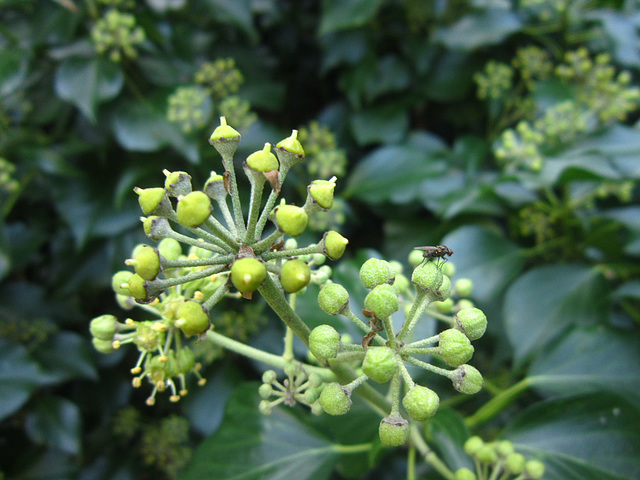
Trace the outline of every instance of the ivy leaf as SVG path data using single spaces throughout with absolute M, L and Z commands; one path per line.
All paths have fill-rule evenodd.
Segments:
M 640 411 L 637 405 L 605 392 L 596 394 L 572 396 L 537 403 L 518 414 L 507 426 L 504 436 L 513 442 L 515 449 L 526 456 L 540 459 L 545 465 L 545 480 L 630 480 L 640 478 Z
M 120 92 L 124 83 L 124 74 L 118 65 L 101 57 L 87 58 L 76 58 L 65 59 L 58 67 L 55 73 L 54 87 L 58 96 L 74 104 L 92 121 L 96 122 L 96 106 L 105 101 L 116 97 Z
M 346 2 L 339 0 L 324 0 L 322 4 L 322 15 L 319 28 L 319 35 L 323 35 L 335 31 L 357 28 L 369 22 L 375 15 L 383 3 L 383 0 L 351 0 Z
M 88 342 L 76 333 L 65 331 L 54 334 L 42 345 L 33 354 L 42 366 L 44 370 L 54 378 L 56 382 L 61 382 L 76 378 L 98 380 L 98 374 L 95 366 L 93 360 L 92 350 Z
M 522 364 L 524 360 L 541 351 L 545 351 L 551 341 L 557 338 L 561 332 L 571 326 L 585 326 L 604 323 L 608 304 L 607 293 L 607 285 L 598 270 L 585 265 L 547 265 L 529 271 L 514 282 L 507 291 L 504 304 L 506 333 L 514 350 L 516 364 Z
M 252 39 L 257 41 L 257 34 L 253 25 L 253 17 L 251 9 L 252 2 L 248 0 L 206 0 L 205 3 L 209 10 L 212 18 L 221 23 L 232 25 L 245 33 Z
M 28 435 L 35 442 L 42 445 L 47 445 L 72 455 L 80 454 L 81 447 L 81 419 L 79 409 L 77 405 L 65 399 L 52 397 L 46 397 L 37 400 L 26 419 L 25 428 Z
M 481 47 L 497 44 L 512 34 L 520 30 L 522 23 L 518 16 L 513 12 L 502 9 L 488 9 L 483 11 L 467 15 L 449 27 L 443 28 L 436 32 L 435 39 L 450 49 L 469 50 L 474 50 Z
M 426 425 L 426 431 L 428 439 L 439 451 L 444 462 L 455 471 L 456 470 L 465 467 L 473 470 L 473 464 L 470 457 L 464 451 L 464 444 L 470 435 L 469 431 L 460 414 L 454 410 L 450 408 L 443 407 L 438 409 L 437 413 Z
M 363 146 L 375 143 L 396 143 L 402 140 L 406 134 L 409 124 L 408 116 L 406 111 L 397 105 L 379 105 L 374 107 L 359 111 L 354 114 L 351 119 L 351 126 L 355 139 L 360 146 Z
M 259 413 L 258 408 L 259 398 L 257 394 L 258 384 L 250 383 L 238 388 L 232 395 L 227 404 L 227 408 L 222 425 L 215 434 L 207 439 L 200 445 L 188 470 L 181 476 L 181 480 L 199 480 L 205 478 L 244 480 L 282 480 L 294 478 L 298 480 L 323 480 L 327 478 L 337 463 L 339 456 L 332 443 L 319 433 L 301 422 L 285 407 L 280 406 L 273 411 L 272 415 L 266 416 Z
M 13 47 L 0 50 L 0 97 L 6 97 L 20 88 L 23 84 L 27 74 L 29 59 L 29 52 Z

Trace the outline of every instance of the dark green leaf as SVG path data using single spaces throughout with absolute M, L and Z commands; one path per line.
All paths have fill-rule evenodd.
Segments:
M 558 399 L 538 403 L 518 414 L 507 427 L 504 436 L 513 442 L 516 449 L 527 456 L 539 458 L 546 466 L 545 480 L 630 480 L 640 478 L 640 413 L 636 403 L 630 403 L 616 396 L 602 392 L 594 395 L 584 395 Z
M 547 265 L 529 271 L 514 282 L 507 291 L 504 304 L 506 333 L 514 350 L 516 363 L 520 364 L 529 357 L 548 348 L 548 343 L 557 338 L 561 332 L 571 326 L 582 326 L 600 324 L 604 321 L 608 304 L 608 293 L 606 283 L 597 269 L 581 265 Z
M 259 413 L 258 406 L 257 384 L 246 384 L 235 391 L 228 402 L 223 424 L 214 435 L 205 440 L 199 447 L 189 468 L 179 479 L 184 480 L 198 480 L 214 478 L 218 480 L 232 479 L 237 480 L 287 480 L 293 478 L 300 480 L 325 480 L 335 466 L 339 456 L 332 443 L 317 432 L 305 425 L 283 406 L 277 407 L 269 417 Z
M 448 234 L 442 241 L 455 252 L 451 260 L 456 265 L 457 277 L 471 279 L 474 285 L 472 294 L 473 298 L 483 303 L 487 303 L 502 294 L 505 288 L 522 269 L 525 261 L 516 245 L 496 232 L 475 226 L 464 226 Z
M 324 0 L 322 4 L 322 13 L 319 30 L 319 34 L 323 35 L 333 31 L 349 29 L 360 27 L 370 21 L 375 15 L 382 4 L 382 0 L 351 0 L 347 1 L 337 0 Z
M 93 361 L 93 352 L 88 340 L 84 339 L 79 335 L 75 333 L 67 331 L 63 331 L 51 336 L 34 352 L 34 356 L 46 372 L 58 382 L 62 382 L 74 378 L 97 380 L 98 374 Z
M 465 453 L 463 447 L 470 434 L 460 414 L 453 409 L 444 407 L 439 409 L 437 413 L 426 425 L 426 432 L 428 441 L 433 444 L 438 451 L 449 468 L 455 470 L 465 467 L 473 470 L 473 464 L 470 457 Z
M 568 394 L 604 391 L 622 396 L 640 405 L 640 351 L 638 347 L 639 336 L 633 334 L 617 332 L 601 328 L 587 330 L 576 329 L 551 349 L 547 349 L 544 354 L 536 357 L 528 372 L 528 379 L 541 393 Z
M 27 72 L 29 57 L 29 53 L 18 48 L 13 47 L 11 48 L 5 48 L 0 50 L 0 97 L 4 97 L 10 95 L 23 85 Z
M 253 17 L 251 9 L 251 4 L 250 0 L 206 0 L 206 4 L 210 12 L 212 18 L 218 22 L 231 25 L 241 30 L 251 38 L 256 38 L 256 33 L 253 24 Z
M 409 124 L 408 116 L 406 111 L 397 105 L 379 105 L 354 113 L 351 122 L 351 128 L 357 143 L 361 146 L 377 143 L 396 143 L 402 140 L 406 134 Z
M 74 104 L 92 121 L 96 120 L 95 110 L 98 104 L 115 97 L 119 94 L 124 83 L 124 74 L 118 65 L 100 57 L 93 58 L 71 58 L 61 63 L 56 71 L 55 78 L 55 87 L 57 95 Z
M 73 403 L 65 399 L 52 397 L 45 397 L 37 400 L 26 419 L 25 428 L 30 438 L 36 443 L 60 450 L 69 454 L 76 455 L 80 453 L 81 441 L 81 419 L 78 407 Z
M 435 39 L 451 49 L 470 50 L 499 43 L 510 35 L 520 30 L 522 23 L 518 16 L 513 12 L 503 9 L 489 9 L 467 15 L 451 26 L 443 28 L 436 33 Z

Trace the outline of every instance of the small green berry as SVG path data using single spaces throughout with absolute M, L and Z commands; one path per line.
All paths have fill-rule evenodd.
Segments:
M 322 240 L 323 248 L 324 252 L 330 259 L 335 260 L 339 259 L 343 255 L 347 245 L 349 243 L 348 239 L 347 239 L 335 231 L 327 231 Z
M 481 338 L 485 333 L 487 326 L 487 320 L 485 315 L 479 308 L 463 308 L 455 315 L 455 328 L 459 330 L 467 336 L 472 341 Z
M 480 448 L 484 446 L 484 441 L 478 436 L 472 436 L 465 441 L 464 448 L 465 453 L 470 456 L 474 457 Z
M 308 188 L 308 192 L 312 199 L 321 207 L 326 210 L 331 209 L 334 201 L 334 192 L 336 184 L 336 177 L 334 177 L 330 180 L 314 180 Z
M 516 453 L 512 453 L 507 456 L 505 462 L 505 466 L 507 471 L 512 474 L 517 475 L 521 474 L 524 470 L 525 464 L 525 458 L 522 454 Z
M 277 143 L 276 146 L 277 149 L 292 153 L 300 158 L 304 158 L 305 153 L 301 144 L 297 139 L 298 130 L 293 130 L 291 135 Z
M 394 447 L 404 445 L 408 438 L 410 429 L 409 422 L 405 419 L 396 414 L 385 418 L 381 422 L 379 428 L 379 436 L 383 445 Z
M 508 456 L 514 452 L 514 448 L 512 443 L 508 440 L 504 440 L 497 443 L 496 447 L 496 451 L 500 457 L 506 457 Z
M 277 158 L 271 151 L 271 144 L 266 143 L 263 149 L 255 152 L 248 156 L 246 162 L 249 167 L 254 170 L 260 172 L 269 172 L 278 169 L 279 165 Z
M 297 292 L 309 284 L 311 276 L 311 271 L 309 265 L 305 262 L 298 259 L 290 260 L 284 263 L 280 274 L 280 278 L 283 289 L 289 293 L 293 293 Z
M 467 297 L 472 294 L 473 287 L 473 283 L 471 279 L 466 278 L 462 278 L 457 280 L 455 284 L 455 291 L 459 297 Z
M 131 259 L 127 260 L 125 263 L 134 267 L 136 273 L 146 280 L 152 280 L 157 277 L 161 270 L 160 258 L 158 250 L 148 245 L 140 245 L 135 248 Z
M 340 341 L 340 334 L 330 325 L 323 324 L 313 329 L 310 334 L 309 339 L 309 348 L 315 357 L 321 360 L 325 360 L 336 357 L 339 349 Z
M 146 282 L 144 278 L 137 274 L 133 274 L 127 283 L 127 288 L 132 296 L 137 300 L 141 301 L 145 301 L 149 300 L 149 296 L 145 284 Z
M 176 318 L 175 325 L 187 336 L 196 335 L 200 335 L 207 331 L 210 325 L 208 311 L 199 302 L 188 299 L 185 302 L 181 303 L 176 312 Z
M 444 299 L 446 300 L 435 302 L 433 304 L 441 314 L 442 313 L 447 314 L 451 312 L 455 304 L 455 302 L 450 298 Z
M 454 367 L 462 365 L 472 357 L 474 349 L 469 340 L 463 333 L 455 329 L 449 329 L 441 332 L 438 348 L 438 353 L 447 364 Z
M 267 272 L 265 264 L 255 258 L 247 257 L 235 261 L 231 269 L 231 279 L 233 284 L 240 293 L 247 294 L 253 292 L 263 283 L 267 276 Z
M 178 373 L 185 374 L 189 373 L 195 368 L 196 364 L 196 359 L 195 354 L 191 348 L 185 347 L 179 350 L 176 355 L 176 361 Z
M 267 399 L 272 395 L 273 391 L 273 387 L 269 384 L 262 384 L 259 388 L 259 394 L 261 398 L 266 399 Z
M 429 295 L 432 301 L 442 301 L 447 299 L 451 296 L 452 288 L 451 281 L 449 277 L 443 274 L 442 278 L 442 282 L 439 288 L 435 290 L 429 292 Z
M 411 280 L 413 284 L 422 289 L 430 291 L 435 291 L 439 289 L 443 281 L 443 275 L 441 269 L 438 267 L 437 262 L 428 261 L 422 263 L 414 269 Z
M 465 364 L 458 367 L 453 373 L 452 382 L 455 389 L 460 392 L 466 394 L 474 394 L 480 391 L 483 386 L 483 379 L 481 373 L 476 369 L 470 365 Z
M 189 194 L 192 190 L 191 181 L 191 176 L 187 172 L 181 171 L 170 172 L 166 169 L 163 173 L 166 175 L 165 184 L 165 188 L 168 194 L 173 197 L 176 197 Z
M 307 226 L 308 222 L 308 216 L 303 208 L 292 205 L 280 204 L 275 210 L 275 220 L 278 226 L 279 230 L 287 234 L 295 237 L 303 233 Z
M 202 225 L 209 217 L 213 210 L 209 197 L 203 191 L 195 191 L 179 198 L 176 212 L 178 221 L 180 225 L 193 228 Z
M 326 385 L 322 391 L 319 401 L 325 412 L 331 415 L 344 415 L 350 410 L 352 403 L 350 395 L 342 386 L 335 382 Z
M 262 382 L 266 384 L 271 384 L 275 382 L 277 378 L 277 375 L 275 371 L 270 369 L 265 371 L 262 376 Z
M 116 294 L 129 296 L 131 295 L 127 285 L 130 279 L 133 274 L 132 272 L 123 270 L 115 273 L 112 278 L 112 289 Z
M 267 400 L 261 400 L 259 404 L 259 412 L 263 415 L 271 415 L 273 411 L 273 407 L 271 403 Z
M 398 296 L 397 292 L 393 286 L 387 284 L 383 284 L 375 287 L 366 297 L 364 302 L 365 308 L 373 312 L 377 318 L 383 319 L 389 317 L 398 310 L 399 306 Z
M 322 311 L 330 315 L 336 315 L 341 313 L 344 309 L 348 308 L 349 294 L 345 288 L 341 285 L 336 283 L 326 283 L 321 289 L 318 296 L 318 303 Z
M 138 187 L 134 188 L 134 192 L 139 195 L 138 201 L 142 210 L 145 215 L 157 215 L 164 216 L 168 214 L 167 209 L 168 207 L 170 211 L 170 204 L 167 197 L 165 189 L 160 187 L 143 189 Z
M 496 462 L 498 457 L 494 447 L 492 444 L 484 444 L 476 453 L 475 457 L 482 463 L 491 464 Z
M 384 346 L 378 347 L 369 347 L 366 352 L 362 367 L 365 374 L 373 380 L 379 383 L 386 383 L 391 379 L 397 370 L 398 366 L 398 361 L 395 356 L 395 352 L 391 348 Z
M 113 346 L 113 342 L 111 341 L 104 340 L 94 337 L 92 340 L 92 344 L 98 353 L 107 354 L 112 353 L 116 350 Z
M 182 254 L 182 248 L 180 243 L 176 240 L 172 238 L 164 238 L 158 245 L 158 252 L 165 258 L 169 260 L 177 260 Z
M 370 258 L 362 264 L 359 274 L 362 283 L 367 289 L 372 289 L 378 285 L 389 283 L 392 283 L 395 276 L 395 274 L 390 265 L 389 262 L 375 258 Z
M 524 472 L 527 477 L 533 480 L 537 480 L 543 477 L 545 471 L 545 467 L 543 463 L 539 461 L 535 460 L 530 460 L 525 463 Z
M 148 238 L 154 241 L 159 241 L 170 236 L 172 234 L 172 230 L 167 218 L 164 217 L 152 216 L 143 219 L 143 226 L 145 234 Z
M 461 468 L 455 472 L 455 475 L 454 480 L 476 480 L 476 475 L 470 470 L 466 468 Z
M 106 314 L 95 318 L 91 320 L 89 328 L 92 336 L 101 340 L 111 342 L 113 341 L 114 336 L 118 330 L 118 323 L 117 318 L 113 315 Z
M 210 136 L 209 143 L 214 144 L 214 142 L 220 142 L 236 140 L 240 140 L 240 133 L 228 125 L 225 117 L 220 117 L 220 126 L 218 126 Z
M 439 397 L 434 391 L 425 387 L 416 384 L 414 387 L 410 389 L 404 397 L 402 402 L 405 409 L 412 419 L 416 421 L 424 421 L 431 417 L 436 413 L 439 406 Z

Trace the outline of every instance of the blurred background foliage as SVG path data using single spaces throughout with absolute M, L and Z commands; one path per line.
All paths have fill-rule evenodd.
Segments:
M 143 238 L 133 186 L 158 186 L 164 169 L 189 171 L 197 185 L 222 166 L 206 139 L 222 115 L 244 135 L 237 160 L 298 128 L 308 155 L 304 165 L 292 171 L 285 197 L 301 200 L 309 180 L 339 175 L 340 209 L 314 221 L 317 232 L 336 227 L 350 239 L 351 258 L 343 261 L 334 274 L 355 292 L 358 266 L 371 254 L 404 262 L 412 246 L 444 243 L 453 250 L 457 276 L 474 280 L 473 300 L 488 314 L 489 334 L 480 342 L 474 362 L 487 378 L 484 393 L 450 402 L 426 427 L 431 445 L 453 469 L 467 465 L 460 447 L 470 433 L 512 440 L 518 451 L 546 462 L 548 479 L 640 479 L 640 251 L 639 4 L 633 0 L 388 0 L 145 0 L 5 0 L 0 3 L 0 477 L 20 479 L 120 479 L 179 478 L 226 478 L 246 468 L 238 478 L 282 478 L 283 472 L 295 472 L 295 478 L 400 478 L 405 470 L 403 450 L 380 451 L 373 455 L 338 456 L 329 446 L 375 439 L 378 419 L 364 407 L 339 420 L 283 408 L 266 418 L 257 414 L 257 384 L 262 367 L 215 351 L 205 352 L 207 384 L 176 405 L 161 400 L 154 408 L 144 406 L 144 394 L 131 389 L 125 352 L 103 357 L 91 349 L 88 320 L 102 313 L 120 313 L 110 288 L 111 276 Z M 267 309 L 248 303 L 240 310 L 234 305 L 221 321 L 226 334 L 278 353 L 282 334 Z M 299 311 L 311 326 L 324 321 L 311 289 L 299 302 Z M 273 463 L 256 477 L 246 472 L 265 464 L 265 453 Z M 419 478 L 441 478 L 424 465 Z M 238 440 L 238 450 L 224 450 L 229 438 Z

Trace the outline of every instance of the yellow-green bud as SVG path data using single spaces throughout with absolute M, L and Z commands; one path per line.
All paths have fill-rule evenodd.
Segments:
M 192 349 L 188 347 L 184 347 L 178 351 L 176 355 L 176 361 L 178 373 L 186 374 L 192 371 L 195 367 L 196 363 L 196 359 L 195 354 Z
M 331 325 L 323 324 L 313 329 L 310 334 L 309 339 L 309 349 L 317 359 L 324 360 L 336 357 L 339 349 L 340 341 L 340 334 Z
M 198 227 L 204 223 L 209 217 L 213 209 L 209 198 L 203 191 L 194 191 L 180 198 L 177 207 L 177 219 L 180 224 L 187 227 Z
M 393 415 L 383 419 L 380 424 L 379 429 L 379 436 L 382 444 L 388 446 L 395 447 L 404 445 L 408 439 L 410 427 L 407 420 L 398 415 Z
M 330 180 L 314 180 L 308 188 L 308 193 L 318 205 L 324 209 L 328 209 L 332 208 L 334 199 L 334 192 L 336 184 L 336 177 L 334 177 Z
M 92 336 L 101 340 L 112 342 L 115 334 L 118 330 L 118 323 L 117 318 L 113 315 L 106 314 L 92 319 L 90 323 L 90 331 Z
M 166 217 L 150 216 L 143 220 L 143 226 L 145 234 L 148 238 L 154 241 L 159 241 L 167 237 L 171 234 L 172 230 L 168 221 Z
M 324 252 L 330 259 L 335 260 L 339 259 L 343 255 L 347 245 L 349 243 L 348 239 L 347 239 L 335 231 L 327 231 L 322 240 L 323 248 Z
M 192 191 L 191 176 L 187 172 L 181 171 L 170 172 L 167 170 L 163 170 L 166 177 L 165 182 L 165 187 L 168 194 L 173 197 L 177 197 L 181 195 L 186 195 Z
M 487 320 L 485 315 L 479 308 L 463 308 L 455 315 L 455 328 L 459 330 L 467 336 L 472 341 L 481 338 L 485 333 L 487 326 Z
M 177 260 L 182 254 L 182 248 L 180 243 L 176 240 L 172 238 L 164 238 L 158 245 L 158 252 L 165 258 L 169 260 Z
M 325 412 L 331 415 L 344 415 L 350 410 L 352 403 L 349 392 L 345 390 L 342 386 L 335 382 L 326 385 L 322 391 L 319 401 Z
M 238 139 L 240 138 L 240 133 L 228 125 L 225 117 L 220 117 L 220 126 L 217 127 L 211 135 L 209 141 L 211 143 L 218 141 L 226 141 Z
M 348 308 L 349 296 L 348 292 L 342 285 L 335 283 L 328 283 L 323 286 L 320 291 L 318 297 L 318 303 L 321 309 L 326 313 L 330 315 L 336 315 L 342 312 L 346 308 Z
M 455 329 L 449 329 L 440 333 L 440 336 L 438 348 L 438 353 L 447 364 L 454 367 L 462 365 L 472 357 L 474 349 L 469 340 L 463 333 Z
M 545 467 L 543 463 L 539 461 L 535 460 L 530 460 L 525 463 L 524 472 L 527 477 L 534 480 L 537 480 L 543 477 L 545 471 Z
M 168 215 L 167 206 L 170 210 L 170 204 L 166 195 L 166 190 L 160 187 L 154 188 L 148 188 L 144 189 L 137 187 L 134 188 L 134 192 L 139 195 L 138 201 L 142 210 L 145 215 L 151 215 L 151 214 L 163 216 Z
M 273 411 L 273 407 L 271 403 L 267 400 L 263 400 L 259 402 L 259 412 L 263 415 L 271 415 Z
M 452 383 L 455 389 L 460 392 L 466 394 L 474 394 L 480 391 L 483 386 L 483 379 L 481 373 L 476 369 L 470 365 L 464 364 L 454 370 L 452 379 Z
M 246 162 L 249 167 L 254 170 L 260 172 L 269 172 L 278 169 L 279 165 L 277 158 L 271 151 L 271 145 L 266 142 L 263 149 L 255 152 L 248 156 Z
M 412 419 L 416 421 L 424 421 L 431 417 L 436 413 L 439 406 L 439 397 L 433 390 L 416 384 L 414 387 L 410 389 L 404 397 L 402 402 L 405 409 Z
M 461 468 L 455 472 L 455 475 L 454 480 L 476 480 L 476 475 L 470 470 L 466 468 Z
M 207 331 L 210 325 L 208 312 L 199 302 L 188 299 L 180 304 L 176 312 L 176 319 L 175 324 L 186 336 L 199 335 Z
M 124 295 L 129 296 L 131 295 L 127 285 L 130 279 L 133 274 L 132 272 L 123 270 L 115 273 L 112 278 L 112 288 L 114 292 L 120 295 Z
M 364 302 L 365 308 L 375 313 L 375 316 L 381 319 L 387 318 L 399 309 L 398 294 L 393 286 L 387 284 L 383 284 L 375 287 L 366 297 Z
M 298 130 L 293 130 L 290 136 L 282 140 L 276 144 L 276 148 L 282 150 L 289 152 L 301 158 L 304 158 L 305 153 L 301 144 L 297 139 Z
M 434 302 L 434 304 L 438 311 L 446 314 L 451 312 L 455 304 L 453 300 L 450 298 L 448 298 L 442 301 Z
M 308 222 L 308 216 L 303 208 L 292 205 L 281 204 L 275 210 L 275 219 L 279 229 L 281 231 L 292 236 L 297 236 L 303 233 L 307 226 Z
M 517 453 L 513 453 L 508 455 L 505 461 L 505 467 L 508 472 L 512 474 L 517 475 L 521 474 L 524 470 L 525 464 L 525 457 L 521 454 Z
M 107 354 L 112 353 L 116 350 L 113 346 L 113 342 L 94 337 L 92 340 L 92 344 L 97 352 Z
M 496 450 L 497 454 L 501 457 L 506 457 L 514 452 L 514 448 L 512 443 L 508 440 L 504 440 L 499 442 L 496 444 Z
M 441 301 L 445 300 L 450 297 L 452 289 L 451 281 L 449 277 L 445 275 L 443 275 L 441 284 L 439 288 L 435 290 L 429 292 L 429 297 L 434 301 Z
M 467 297 L 472 293 L 473 287 L 473 283 L 471 279 L 466 278 L 462 278 L 457 280 L 455 284 L 455 293 L 461 297 Z
M 267 399 L 272 395 L 273 391 L 273 387 L 269 384 L 262 384 L 259 388 L 259 394 L 261 398 L 266 399 Z
M 375 258 L 370 258 L 362 264 L 359 272 L 360 280 L 366 288 L 371 289 L 379 285 L 393 282 L 395 274 L 390 265 L 389 262 Z
M 491 464 L 497 461 L 497 455 L 494 447 L 490 444 L 485 444 L 478 450 L 475 456 L 480 462 L 484 463 Z
M 428 261 L 422 263 L 413 270 L 411 281 L 419 288 L 431 291 L 438 290 L 442 284 L 443 280 L 443 275 L 441 270 L 438 266 L 436 262 Z
M 265 371 L 262 376 L 262 382 L 266 384 L 271 384 L 275 382 L 277 378 L 277 375 L 275 371 L 270 369 L 270 370 Z
M 281 284 L 285 291 L 289 293 L 293 293 L 297 292 L 309 284 L 311 276 L 311 271 L 309 265 L 305 262 L 298 259 L 290 260 L 284 263 L 280 275 Z
M 204 190 L 208 196 L 217 201 L 220 202 L 224 200 L 227 194 L 226 189 L 224 185 L 224 178 L 223 176 L 212 171 L 210 177 L 205 183 Z
M 395 353 L 391 348 L 384 346 L 378 347 L 368 347 L 362 366 L 363 372 L 371 379 L 379 383 L 386 383 L 392 378 L 398 367 L 398 362 L 395 357 Z
M 267 276 L 267 271 L 265 265 L 260 261 L 255 258 L 247 257 L 235 261 L 231 269 L 231 279 L 234 286 L 242 293 L 249 293 L 254 291 L 263 283 Z
M 140 245 L 135 248 L 131 259 L 128 259 L 125 263 L 134 267 L 136 274 L 137 274 L 146 280 L 151 280 L 157 277 L 161 270 L 160 259 L 158 250 L 148 245 Z
M 146 280 L 137 274 L 133 274 L 127 283 L 127 288 L 132 296 L 137 300 L 144 301 L 148 301 L 149 297 L 145 284 Z
M 472 436 L 465 441 L 464 448 L 465 453 L 470 456 L 474 457 L 479 450 L 484 446 L 484 441 L 478 436 Z

